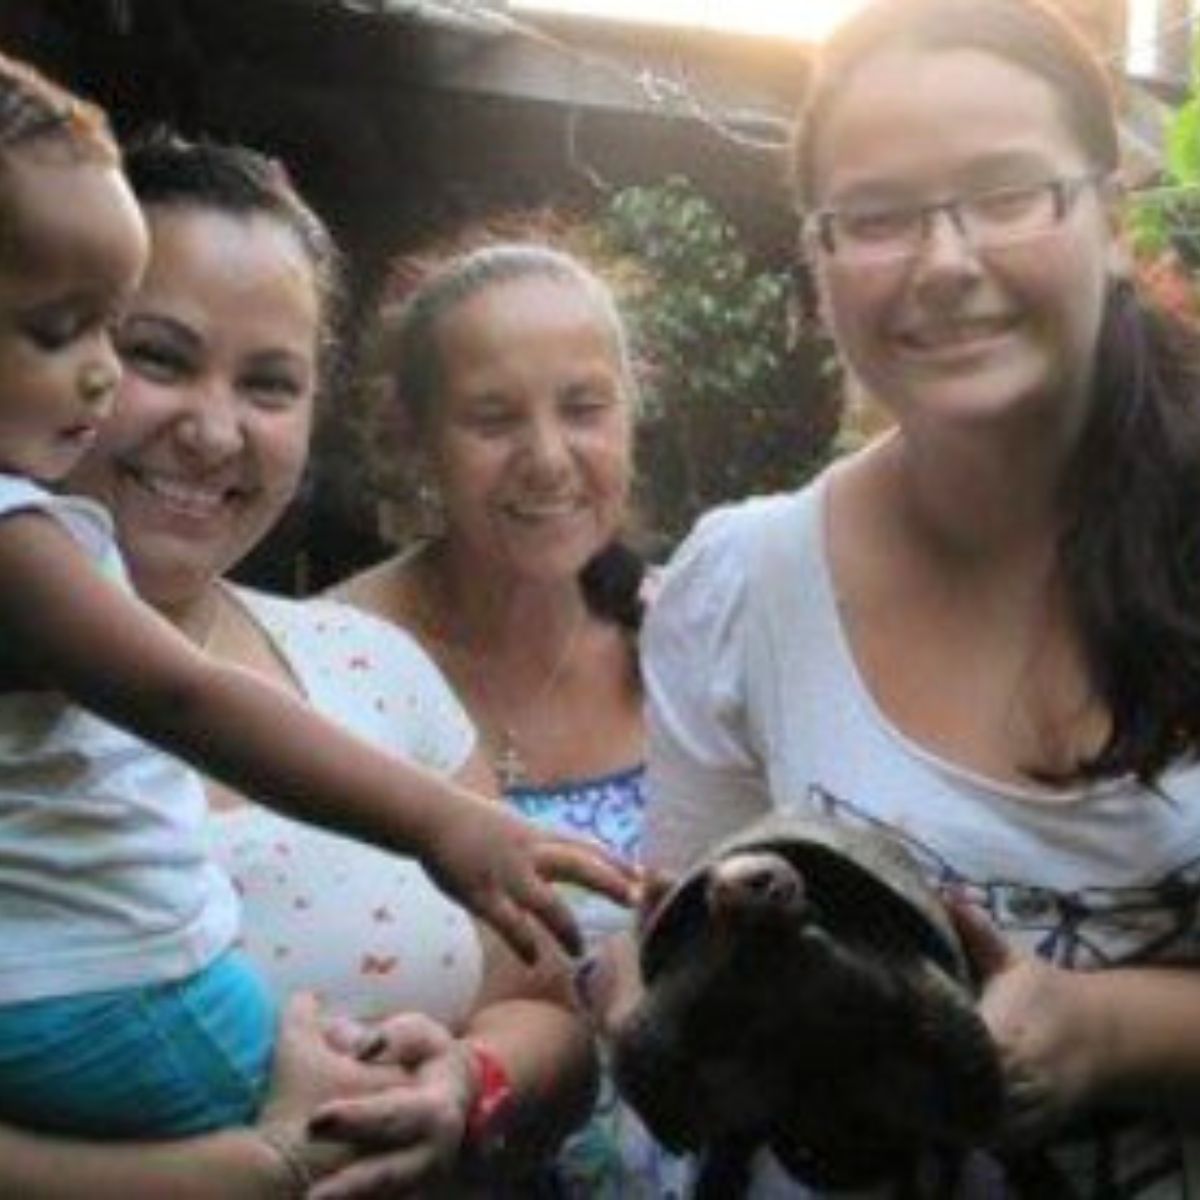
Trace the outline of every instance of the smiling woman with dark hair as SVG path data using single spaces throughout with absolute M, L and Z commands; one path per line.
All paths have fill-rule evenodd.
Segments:
M 646 626 L 643 663 L 649 702 L 648 862 L 674 870 L 767 808 L 817 807 L 844 821 L 885 827 L 904 840 L 935 882 L 945 886 L 983 982 L 979 1006 L 1005 1066 L 1008 1105 L 1000 1150 L 1037 1151 L 1042 1183 L 1032 1186 L 1016 1167 L 1005 1185 L 994 1171 L 960 1194 L 1143 1197 L 1187 1194 L 1183 1132 L 1200 1109 L 1200 926 L 1200 355 L 1195 334 L 1148 307 L 1131 286 L 1120 226 L 1117 128 L 1104 70 L 1061 18 L 1035 0 L 875 0 L 824 46 L 799 124 L 794 163 L 804 239 L 826 322 L 849 368 L 894 419 L 895 428 L 794 495 L 758 499 L 706 516 L 674 558 Z M 754 1195 L 791 1191 L 765 1164 Z

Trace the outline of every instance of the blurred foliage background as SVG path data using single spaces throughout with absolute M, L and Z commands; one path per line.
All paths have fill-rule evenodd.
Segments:
M 1197 92 L 1197 82 L 1200 78 L 1200 35 L 1192 40 L 1189 94 L 1167 120 L 1163 133 L 1164 156 L 1161 177 L 1145 190 L 1136 190 L 1130 195 L 1129 228 L 1140 283 L 1158 302 L 1187 319 L 1200 319 L 1197 274 L 1200 270 L 1200 97 Z
M 683 177 L 673 177 L 657 185 L 631 187 L 615 194 L 595 221 L 595 236 L 609 257 L 637 263 L 636 285 L 622 295 L 634 335 L 643 395 L 641 470 L 644 503 L 655 530 L 671 542 L 683 533 L 701 511 L 730 499 L 797 486 L 827 459 L 836 432 L 841 404 L 836 359 L 809 319 L 804 277 L 796 263 L 768 264 L 753 262 L 734 226 Z

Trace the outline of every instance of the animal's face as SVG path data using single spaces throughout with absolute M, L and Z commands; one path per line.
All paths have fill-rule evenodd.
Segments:
M 669 1146 L 693 1149 L 733 1134 L 765 1129 L 774 1114 L 787 1107 L 796 1063 L 789 1031 L 796 1019 L 796 1003 L 804 1003 L 804 979 L 830 956 L 824 932 L 812 920 L 802 876 L 784 857 L 769 852 L 737 853 L 713 864 L 702 881 L 702 911 L 693 934 L 663 966 L 615 1038 L 615 1068 L 619 1087 L 658 1138 Z

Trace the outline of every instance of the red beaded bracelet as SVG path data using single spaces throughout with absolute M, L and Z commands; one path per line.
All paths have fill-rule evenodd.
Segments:
M 472 1041 L 468 1041 L 467 1046 L 475 1068 L 477 1087 L 465 1120 L 465 1139 L 476 1152 L 485 1153 L 499 1149 L 502 1144 L 515 1103 L 515 1093 L 508 1073 L 501 1061 L 489 1050 Z

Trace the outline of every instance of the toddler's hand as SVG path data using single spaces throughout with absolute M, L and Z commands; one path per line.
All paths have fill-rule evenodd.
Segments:
M 635 894 L 636 929 L 639 934 L 643 932 L 660 906 L 679 881 L 679 877 L 649 868 L 642 868 L 638 878 Z
M 438 884 L 496 930 L 526 963 L 537 959 L 537 935 L 531 918 L 544 925 L 571 955 L 579 952 L 583 942 L 568 905 L 552 886 L 552 881 L 575 883 L 629 907 L 634 902 L 638 876 L 636 868 L 600 848 L 580 840 L 545 833 L 504 808 L 499 802 L 474 799 L 442 810 L 429 835 L 424 861 Z

